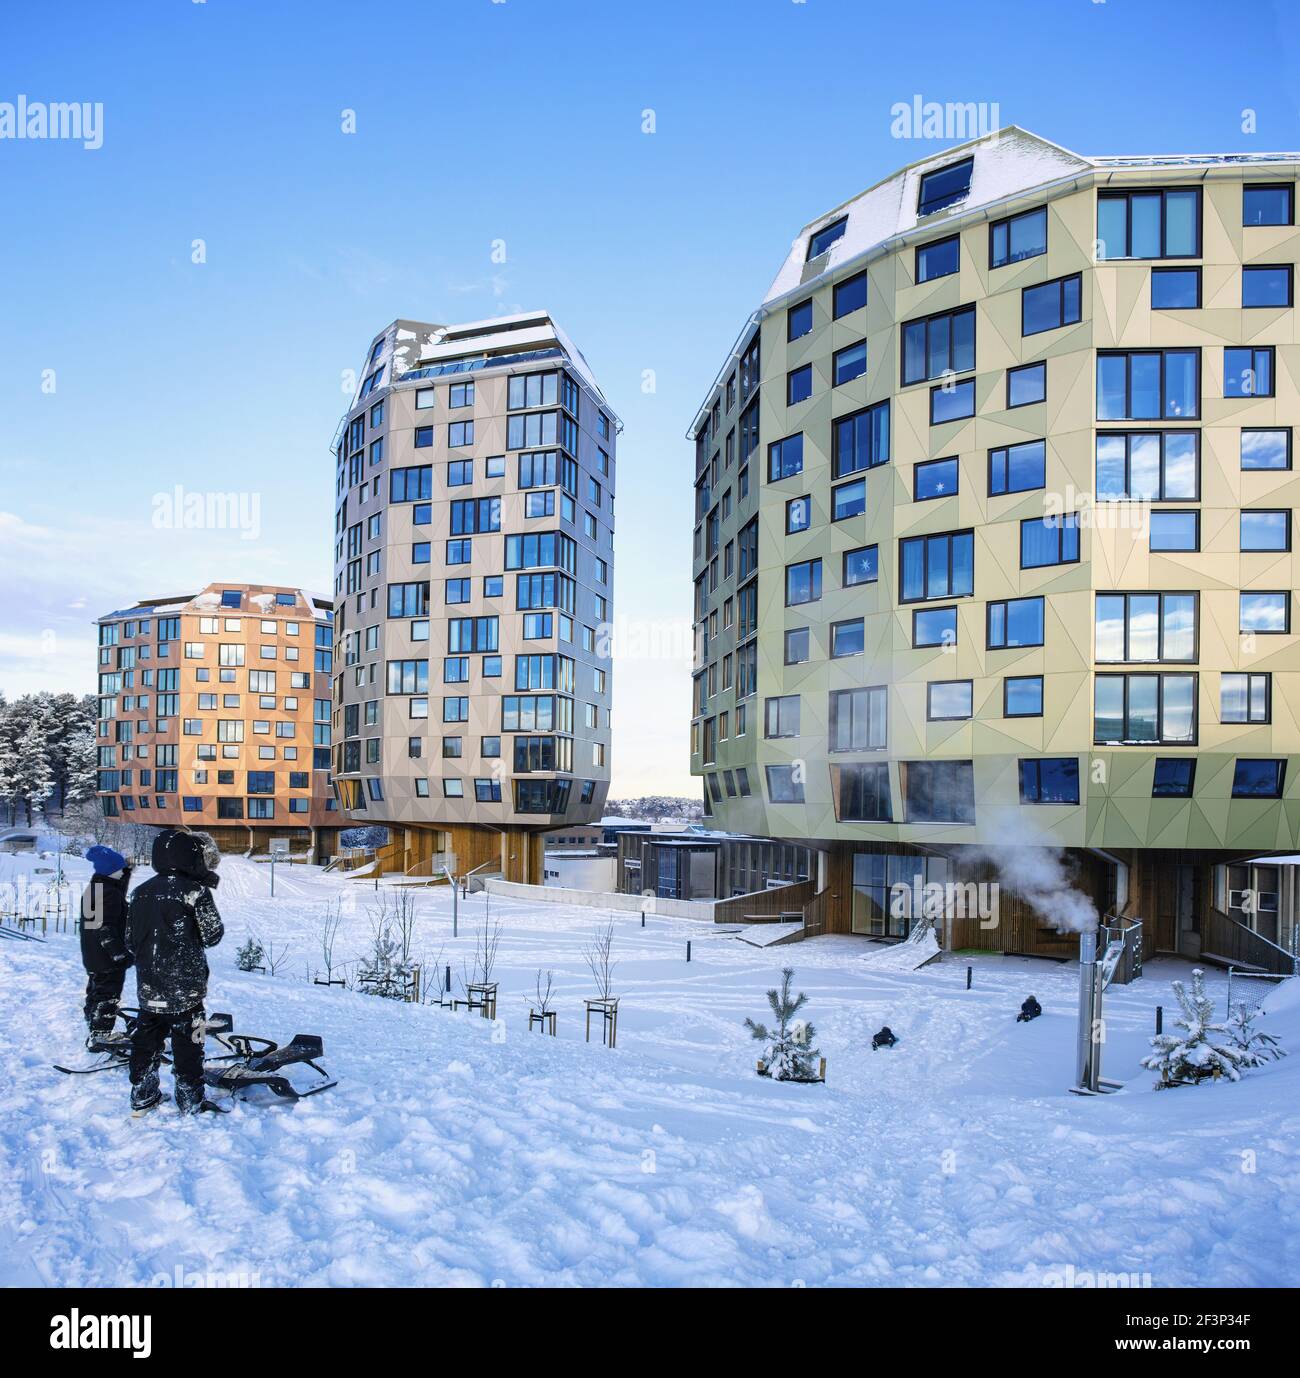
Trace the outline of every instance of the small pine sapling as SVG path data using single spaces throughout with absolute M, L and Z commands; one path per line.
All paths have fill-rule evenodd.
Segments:
M 1243 1070 L 1257 1064 L 1254 1054 L 1247 1056 L 1234 1040 L 1225 1025 L 1214 1022 L 1213 1000 L 1205 991 L 1203 970 L 1194 969 L 1190 993 L 1181 981 L 1173 981 L 1172 987 L 1182 1014 L 1173 1020 L 1174 1028 L 1182 1032 L 1155 1035 L 1151 1040 L 1153 1052 L 1142 1060 L 1142 1065 L 1161 1074 L 1159 1086 L 1170 1086 L 1226 1077 L 1233 1081 L 1239 1080 Z
M 764 1043 L 763 1059 L 764 1069 L 760 1074 L 782 1081 L 814 1081 L 819 1079 L 816 1072 L 819 1050 L 812 1046 L 816 1036 L 813 1025 L 795 1017 L 807 1002 L 808 996 L 803 992 L 793 998 L 791 991 L 794 969 L 783 968 L 781 990 L 769 989 L 767 996 L 776 1024 L 771 1028 L 747 1018 L 745 1024 L 754 1039 Z
M 1285 1056 L 1286 1051 L 1275 1036 L 1255 1027 L 1257 1020 L 1262 1017 L 1263 1011 L 1258 1007 L 1245 1002 L 1237 1002 L 1232 1005 L 1227 1023 L 1228 1031 L 1236 1045 L 1252 1060 L 1242 1065 L 1256 1067 Z
M 246 972 L 264 968 L 265 964 L 265 953 L 262 945 L 255 935 L 251 935 L 236 952 L 236 963 L 239 970 Z

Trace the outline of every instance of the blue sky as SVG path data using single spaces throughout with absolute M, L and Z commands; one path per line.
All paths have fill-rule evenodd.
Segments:
M 627 428 L 619 445 L 617 609 L 649 643 L 689 617 L 692 454 L 683 435 L 723 356 L 804 222 L 941 143 L 892 138 L 890 106 L 910 99 L 997 102 L 1001 123 L 1018 123 L 1081 153 L 1251 151 L 1300 148 L 1295 46 L 1280 6 L 1134 0 L 885 5 L 839 0 L 651 0 L 621 4 L 555 0 L 454 0 L 383 7 L 301 0 L 162 0 L 131 6 L 62 2 L 6 9 L 0 20 L 0 100 L 103 102 L 103 146 L 0 139 L 0 587 L 0 690 L 93 688 L 90 618 L 139 596 L 227 578 L 331 587 L 332 435 L 345 401 L 340 382 L 378 328 L 398 315 L 450 322 L 545 306 L 580 345 Z M 614 793 L 696 792 L 688 774 L 689 671 L 684 659 L 632 657 L 615 664 Z M 156 499 L 176 487 L 256 495 L 258 531 L 158 529 Z M 1244 109 L 1255 111 L 1256 133 L 1241 132 Z M 356 133 L 342 133 L 343 111 L 355 111 Z

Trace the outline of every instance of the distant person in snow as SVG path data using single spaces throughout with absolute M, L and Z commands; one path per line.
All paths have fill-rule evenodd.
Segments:
M 88 1028 L 88 1043 L 111 1034 L 114 1028 L 126 974 L 131 964 L 125 945 L 128 888 L 131 869 L 124 856 L 107 846 L 97 845 L 87 851 L 86 858 L 95 870 L 81 897 L 81 952 L 87 980 L 84 1014 Z
M 1017 1018 L 1017 1022 L 1029 1022 L 1040 1016 L 1043 1012 L 1041 1006 L 1035 997 L 1031 994 L 1023 1003 Z
M 170 1035 L 177 1107 L 185 1114 L 203 1109 L 204 1003 L 209 972 L 204 950 L 220 942 L 225 931 L 211 892 L 219 884 L 215 871 L 221 856 L 210 836 L 181 829 L 166 829 L 156 837 L 151 853 L 155 876 L 138 887 L 130 899 L 126 944 L 136 963 L 139 1018 L 134 1034 L 130 1060 L 131 1108 L 144 1111 L 162 1100 L 157 1071 L 163 1046 Z

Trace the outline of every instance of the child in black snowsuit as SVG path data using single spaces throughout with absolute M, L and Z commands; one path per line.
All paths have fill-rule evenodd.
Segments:
M 132 963 L 125 946 L 127 895 L 131 868 L 121 854 L 106 846 L 98 845 L 87 850 L 86 858 L 94 868 L 94 873 L 82 896 L 80 938 L 83 963 L 88 978 L 83 1012 L 88 1026 L 88 1043 L 112 1035 L 127 970 Z
M 184 830 L 166 829 L 153 843 L 152 864 L 157 874 L 137 888 L 130 900 L 126 944 L 136 963 L 139 1018 L 134 1034 L 130 1061 L 131 1105 L 136 1111 L 150 1108 L 161 1100 L 157 1069 L 163 1045 L 170 1035 L 177 1105 L 183 1113 L 194 1113 L 203 1107 L 204 1002 L 209 971 L 203 950 L 220 942 L 225 932 L 211 893 L 219 881 L 213 870 L 220 858 L 212 838 Z

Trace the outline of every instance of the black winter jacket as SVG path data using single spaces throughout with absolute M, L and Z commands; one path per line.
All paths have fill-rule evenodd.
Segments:
M 92 877 L 81 897 L 82 919 L 80 937 L 83 964 L 87 973 L 100 974 L 124 970 L 132 964 L 125 946 L 129 870 L 119 878 L 97 874 Z
M 223 925 L 211 893 L 219 878 L 207 869 L 201 841 L 193 834 L 167 829 L 155 839 L 151 858 L 156 875 L 136 888 L 129 902 L 126 947 L 136 962 L 138 1004 L 143 1011 L 178 1013 L 203 1005 L 209 972 L 203 949 L 217 945 L 224 935 Z

